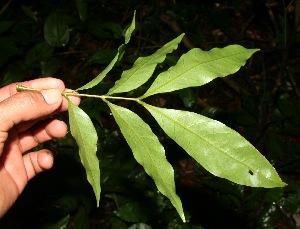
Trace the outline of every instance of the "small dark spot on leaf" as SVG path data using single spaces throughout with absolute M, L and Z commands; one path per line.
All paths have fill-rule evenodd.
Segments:
M 254 174 L 252 170 L 249 170 L 249 174 L 252 175 Z

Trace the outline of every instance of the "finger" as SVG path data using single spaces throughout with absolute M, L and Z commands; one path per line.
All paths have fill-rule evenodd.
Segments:
M 62 97 L 60 91 L 55 89 L 48 89 L 50 90 L 45 90 L 40 93 L 38 92 L 27 91 L 13 95 L 0 103 L 0 131 L 4 132 L 8 132 L 12 127 L 22 122 L 34 120 L 42 118 L 52 114 L 61 106 L 62 101 Z
M 63 121 L 57 120 L 50 120 L 52 121 L 43 122 L 38 125 L 34 126 L 30 129 L 26 131 L 19 134 L 20 147 L 22 152 L 23 153 L 33 148 L 42 143 L 55 138 L 60 138 L 65 136 L 67 132 L 67 126 Z
M 14 83 L 6 86 L 0 89 L 0 101 L 2 101 L 7 98 L 17 93 L 16 87 L 17 83 L 30 88 L 47 89 L 57 89 L 62 92 L 65 90 L 65 86 L 62 80 L 48 77 L 49 78 L 41 78 L 33 80 L 22 82 Z
M 36 174 L 48 169 L 52 168 L 54 160 L 52 153 L 48 150 L 44 149 L 39 151 L 29 153 L 23 156 L 24 165 L 25 167 L 28 179 L 29 180 L 33 178 Z
M 0 102 L 9 97 L 17 93 L 16 86 L 18 84 L 20 84 L 24 86 L 29 88 L 46 89 L 57 89 L 61 92 L 68 91 L 72 91 L 69 89 L 65 89 L 65 86 L 63 81 L 59 79 L 49 77 L 47 78 L 41 78 L 33 80 L 11 84 L 0 89 Z M 63 102 L 59 109 L 58 108 L 58 112 L 66 111 L 68 106 L 68 101 L 64 98 L 63 97 Z M 80 101 L 80 97 L 76 96 L 69 96 L 70 100 L 76 105 L 79 105 Z
M 24 122 L 16 126 L 16 131 L 17 129 L 18 133 L 22 132 L 30 128 L 35 125 L 35 124 L 39 122 L 39 119 L 36 120 L 30 121 L 28 121 Z M 50 116 L 54 115 L 67 110 L 68 108 L 68 100 L 64 97 L 63 96 L 62 104 L 54 113 L 49 115 Z M 68 96 L 71 101 L 74 105 L 79 105 L 81 100 L 79 96 Z M 67 90 L 65 91 L 69 91 L 71 90 Z

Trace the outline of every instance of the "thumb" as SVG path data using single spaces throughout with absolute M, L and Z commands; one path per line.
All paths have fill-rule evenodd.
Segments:
M 33 120 L 40 119 L 52 114 L 55 110 L 59 108 L 62 103 L 62 96 L 60 91 L 56 89 L 51 89 L 47 90 L 43 90 L 39 92 L 31 91 L 24 91 L 16 94 L 8 98 L 0 103 L 0 132 L 7 132 L 14 126 L 22 122 Z

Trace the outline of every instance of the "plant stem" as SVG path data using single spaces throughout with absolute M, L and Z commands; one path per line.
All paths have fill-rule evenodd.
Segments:
M 16 86 L 16 90 L 19 91 L 39 91 L 42 89 L 33 88 L 29 88 L 22 85 L 17 84 Z
M 72 92 L 63 92 L 62 95 L 65 96 L 73 96 L 88 97 L 104 99 L 110 99 L 127 100 L 137 101 L 140 99 L 136 98 L 132 98 L 122 97 L 115 96 L 101 95 L 84 94 L 78 93 L 74 91 L 70 91 Z
M 75 91 L 70 91 L 68 92 L 61 92 L 62 96 L 66 97 L 71 96 L 86 97 L 95 98 L 99 98 L 103 100 L 108 99 L 126 100 L 130 100 L 138 102 L 141 100 L 138 98 L 133 98 L 121 97 L 115 96 L 101 95 L 83 94 L 79 93 Z M 19 91 L 39 91 L 42 89 L 33 88 L 29 88 L 22 85 L 16 85 L 16 89 Z

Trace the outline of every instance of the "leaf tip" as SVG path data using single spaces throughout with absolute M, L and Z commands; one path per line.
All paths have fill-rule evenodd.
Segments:
M 100 194 L 99 192 L 99 196 L 96 196 L 97 208 L 99 207 L 100 203 Z
M 181 216 L 180 216 L 184 224 L 185 222 L 186 224 L 186 221 L 184 213 L 183 212 Z
M 259 48 L 255 48 L 257 49 L 253 49 L 253 53 L 255 53 L 261 51 Z
M 280 185 L 282 185 L 279 187 L 284 187 L 288 185 L 288 184 L 282 181 Z

